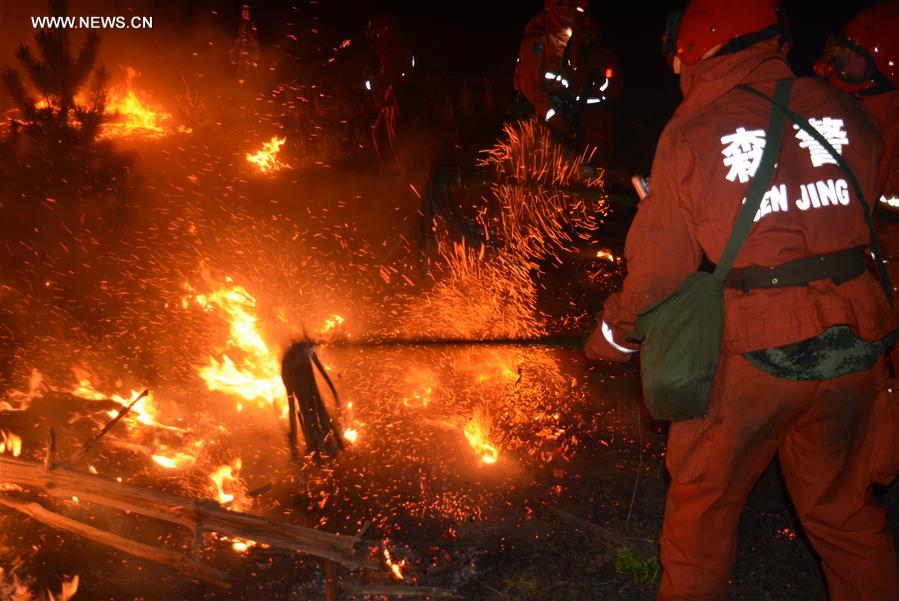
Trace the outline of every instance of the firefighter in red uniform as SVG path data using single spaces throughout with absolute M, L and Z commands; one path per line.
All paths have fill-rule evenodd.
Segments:
M 894 307 L 899 309 L 899 207 L 899 2 L 892 1 L 875 5 L 856 16 L 844 27 L 840 35 L 830 36 L 822 60 L 815 65 L 816 72 L 836 87 L 855 95 L 879 127 L 884 143 L 884 151 L 879 169 L 880 195 L 875 213 L 879 240 L 894 290 Z M 877 409 L 879 417 L 872 424 L 876 431 L 871 437 L 880 442 L 877 452 L 879 459 L 874 468 L 874 480 L 881 484 L 889 484 L 899 472 L 899 400 L 885 394 L 879 401 Z M 895 345 L 891 353 L 894 375 L 899 375 L 899 345 Z
M 395 18 L 387 16 L 379 16 L 371 19 L 366 28 L 366 34 L 370 40 L 372 50 L 377 63 L 367 70 L 364 87 L 378 96 L 378 112 L 372 127 L 372 143 L 379 161 L 383 160 L 386 154 L 396 159 L 396 138 L 398 133 L 400 106 L 399 96 L 404 82 L 414 69 L 414 56 L 406 41 L 399 23 Z
M 593 158 L 594 163 L 606 164 L 614 149 L 614 103 L 621 97 L 622 91 L 619 62 L 613 53 L 601 43 L 597 23 L 589 16 L 589 3 L 585 0 L 546 0 L 544 10 L 530 21 L 526 29 L 514 75 L 515 90 L 530 103 L 535 115 L 547 123 L 560 140 L 578 149 L 590 145 L 596 149 Z
M 831 599 L 899 599 L 899 569 L 882 508 L 871 502 L 869 453 L 865 436 L 876 391 L 885 379 L 884 352 L 898 321 L 878 282 L 866 269 L 862 249 L 870 240 L 858 199 L 837 164 L 812 138 L 788 124 L 771 187 L 726 282 L 723 342 L 711 400 L 704 417 L 670 424 L 666 461 L 671 479 L 660 546 L 664 570 L 659 599 L 724 600 L 736 547 L 736 530 L 750 490 L 776 453 L 801 524 L 821 559 Z M 585 346 L 589 358 L 623 361 L 640 349 L 630 341 L 637 312 L 674 291 L 706 258 L 718 262 L 760 158 L 771 104 L 735 86 L 744 84 L 771 96 L 777 80 L 794 77 L 784 57 L 785 32 L 776 0 L 692 0 L 673 26 L 673 65 L 685 97 L 659 139 L 652 170 L 650 195 L 640 206 L 626 240 L 627 275 L 622 290 L 606 301 L 601 325 Z M 813 122 L 853 169 L 866 197 L 875 198 L 881 139 L 856 102 L 819 80 L 805 78 L 795 80 L 789 108 Z M 836 355 L 853 354 L 853 361 L 827 362 Z

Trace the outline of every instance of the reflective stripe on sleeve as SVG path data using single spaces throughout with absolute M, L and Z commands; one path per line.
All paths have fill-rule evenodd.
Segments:
M 636 350 L 627 348 L 616 343 L 614 339 L 612 331 L 609 325 L 603 320 L 601 327 L 602 333 L 607 342 L 617 350 L 621 352 L 630 354 L 636 352 Z

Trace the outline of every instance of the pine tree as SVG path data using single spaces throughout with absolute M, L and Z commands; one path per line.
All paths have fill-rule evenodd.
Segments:
M 1 159 L 6 159 L 0 168 L 9 171 L 19 179 L 27 179 L 26 173 L 53 189 L 60 181 L 69 184 L 86 183 L 89 188 L 108 187 L 109 182 L 122 167 L 122 160 L 106 145 L 98 144 L 97 138 L 105 118 L 107 73 L 103 66 L 96 67 L 101 39 L 95 32 L 89 34 L 80 50 L 73 52 L 70 31 L 64 27 L 36 30 L 34 37 L 36 52 L 23 43 L 15 55 L 30 84 L 26 86 L 20 73 L 11 67 L 2 72 L 2 80 L 21 113 L 22 121 L 14 123 Z M 68 3 L 64 0 L 49 0 L 51 15 L 63 17 L 68 15 Z
M 78 53 L 73 53 L 70 31 L 64 28 L 40 29 L 34 34 L 39 57 L 26 45 L 21 45 L 17 53 L 17 57 L 38 95 L 34 98 L 26 89 L 17 71 L 9 67 L 3 74 L 4 83 L 20 109 L 27 124 L 48 134 L 63 134 L 67 141 L 92 141 L 96 136 L 105 108 L 104 88 L 106 77 L 105 69 L 101 67 L 95 70 L 89 103 L 79 106 L 76 101 L 76 95 L 87 82 L 97 60 L 101 40 L 98 34 L 91 32 Z M 66 0 L 50 0 L 51 13 L 55 16 L 66 16 L 68 12 Z

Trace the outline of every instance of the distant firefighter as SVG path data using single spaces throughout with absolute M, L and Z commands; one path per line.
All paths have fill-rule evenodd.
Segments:
M 229 57 L 232 63 L 236 67 L 238 76 L 242 78 L 247 75 L 250 71 L 258 66 L 259 57 L 258 30 L 257 25 L 250 19 L 250 4 L 243 4 L 241 11 L 241 21 L 236 39 L 229 52 Z
M 560 137 L 575 142 L 611 146 L 611 120 L 602 114 L 607 112 L 606 104 L 620 95 L 620 67 L 614 55 L 600 44 L 597 24 L 588 16 L 588 0 L 546 0 L 544 10 L 532 19 L 526 27 L 514 76 L 515 89 L 530 103 L 536 116 L 547 122 Z
M 372 143 L 379 160 L 383 160 L 382 146 L 386 146 L 387 152 L 393 156 L 395 152 L 395 142 L 399 124 L 400 108 L 397 95 L 403 83 L 411 74 L 414 67 L 414 57 L 406 41 L 398 21 L 394 17 L 378 16 L 371 19 L 366 28 L 366 34 L 369 39 L 372 52 L 372 63 L 365 71 L 364 88 L 375 95 L 378 108 L 377 116 L 372 126 Z

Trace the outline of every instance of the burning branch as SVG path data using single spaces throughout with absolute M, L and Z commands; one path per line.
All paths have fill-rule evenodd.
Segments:
M 129 413 L 132 408 L 141 400 L 149 394 L 149 389 L 144 389 L 141 393 L 132 400 L 127 406 L 123 406 L 114 418 L 110 421 L 95 435 L 84 442 L 81 449 L 72 456 L 70 462 L 75 463 L 87 454 L 95 443 L 108 432 Z

